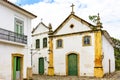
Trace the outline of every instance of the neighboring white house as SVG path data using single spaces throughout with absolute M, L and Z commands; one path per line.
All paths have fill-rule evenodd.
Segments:
M 47 28 L 42 29 L 44 25 L 41 24 L 40 27 L 35 29 L 37 34 L 35 36 L 35 32 L 33 35 L 33 44 L 35 45 L 31 45 L 34 47 L 34 50 L 36 45 L 38 45 L 40 46 L 40 50 L 43 51 L 38 53 L 40 54 L 37 54 L 33 62 L 34 63 L 33 66 L 34 70 L 32 70 L 36 73 L 38 73 L 39 70 L 37 69 L 41 67 L 42 69 L 47 70 L 47 68 L 48 66 L 48 71 L 47 75 L 61 75 L 80 76 L 89 76 L 102 77 L 107 73 L 111 73 L 115 71 L 115 64 L 114 49 L 113 47 L 115 46 L 112 41 L 111 38 L 107 32 L 108 31 L 102 30 L 102 23 L 101 25 L 99 14 L 97 17 L 96 25 L 93 25 L 84 20 L 77 16 L 75 14 L 73 11 L 73 4 L 72 7 L 72 11 L 70 15 L 64 20 L 56 30 L 52 32 L 50 27 L 49 32 L 49 34 Z M 44 37 L 48 37 L 49 35 L 49 41 L 47 41 L 49 45 L 49 51 L 47 48 L 46 50 L 41 46 L 43 42 L 42 41 Z M 45 61 L 42 61 L 40 62 L 41 64 L 38 64 L 39 61 L 37 60 L 41 57 L 46 58 L 46 57 L 49 59 L 45 60 L 49 62 L 47 66 L 41 66 L 43 62 L 45 65 Z M 41 32 L 43 33 L 45 30 L 45 33 L 47 29 L 47 33 L 46 34 L 41 34 Z M 38 42 L 37 39 L 40 39 Z M 49 52 L 46 51 L 48 50 Z
M 33 29 L 32 34 L 32 42 L 33 40 L 32 45 L 32 66 L 33 74 L 47 74 L 48 72 L 48 57 L 49 43 L 48 45 L 49 37 L 48 39 L 49 28 L 42 22 L 41 22 Z
M 0 56 L 0 66 L 1 64 L 0 71 L 0 80 L 21 80 L 26 79 L 29 75 L 29 70 L 31 67 L 31 56 L 30 52 L 31 44 L 31 20 L 37 17 L 33 14 L 12 3 L 6 0 L 0 0 Z

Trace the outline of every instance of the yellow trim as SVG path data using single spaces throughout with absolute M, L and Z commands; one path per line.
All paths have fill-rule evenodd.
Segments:
M 60 38 L 56 40 L 56 49 L 58 49 L 63 48 L 63 39 L 60 39 Z M 57 42 L 59 41 L 57 40 L 62 40 L 62 47 L 58 47 Z
M 95 77 L 103 77 L 103 73 L 102 60 L 102 32 L 100 31 L 96 32 L 95 33 L 95 61 L 94 74 Z
M 75 19 L 83 24 L 87 26 L 91 29 L 90 25 L 81 19 L 78 18 L 74 16 L 73 15 L 74 19 Z
M 68 22 L 72 17 L 73 19 L 73 15 L 70 15 L 60 26 L 56 29 L 55 34 Z
M 99 30 L 90 30 L 86 31 L 78 32 L 65 34 L 56 35 L 52 35 L 48 37 L 55 37 L 53 38 L 60 37 L 73 36 L 85 34 L 85 35 L 89 33 L 94 33 L 98 31 Z
M 22 80 L 23 80 L 23 68 L 24 64 L 23 66 L 24 62 L 24 58 L 23 60 L 24 55 L 22 54 L 17 53 L 13 53 L 12 56 L 12 68 L 11 73 L 12 71 L 12 77 L 11 75 L 12 80 L 13 80 L 13 74 L 14 62 L 14 57 L 20 57 L 21 58 L 20 62 L 21 64 L 21 68 L 20 70 L 21 74 L 20 72 L 21 77 L 20 75 L 21 79 Z
M 66 75 L 68 75 L 68 55 L 72 53 L 76 54 L 77 56 L 78 62 L 78 66 L 77 64 L 78 68 L 78 76 L 80 76 L 80 54 L 76 52 L 72 51 L 66 54 L 66 60 L 65 58 L 66 62 Z
M 93 25 L 82 19 L 75 15 L 72 14 L 68 16 L 60 25 L 61 26 L 57 26 L 59 27 L 52 33 L 55 34 L 68 22 L 71 18 L 73 18 L 78 21 L 89 27 L 91 29 L 92 29 L 94 25 Z
M 53 76 L 54 74 L 53 59 L 53 39 L 51 38 L 49 38 L 49 64 L 48 71 L 48 75 Z
M 82 46 L 91 46 L 92 44 L 92 39 L 90 35 L 86 35 L 82 37 Z M 90 37 L 90 44 L 84 44 L 84 38 L 86 37 Z

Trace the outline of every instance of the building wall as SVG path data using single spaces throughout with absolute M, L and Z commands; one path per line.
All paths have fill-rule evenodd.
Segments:
M 33 61 L 32 62 L 33 74 L 39 74 L 39 66 L 38 63 L 39 65 L 38 61 L 39 63 L 39 58 L 43 57 L 44 59 L 44 72 L 45 70 L 44 74 L 46 75 L 48 72 L 48 59 L 49 53 L 48 55 L 49 46 L 48 41 L 49 41 L 48 37 L 48 33 L 44 33 L 46 34 L 42 34 L 35 36 L 32 37 L 32 48 L 34 49 L 33 52 L 33 56 L 32 57 Z M 36 44 L 36 39 L 40 39 L 40 48 L 38 49 L 35 48 Z M 47 47 L 45 48 L 43 48 L 43 38 L 47 37 L 45 38 L 47 38 Z M 46 56 L 46 60 L 45 58 Z
M 94 34 L 92 33 L 86 33 L 88 34 L 76 35 L 72 36 L 71 34 L 71 36 L 61 37 L 57 37 L 53 39 L 53 51 L 54 57 L 53 55 L 54 59 L 53 58 L 54 62 L 54 71 L 55 75 L 66 75 L 66 55 L 69 53 L 75 53 L 79 54 L 79 59 L 80 57 L 79 62 L 80 62 L 79 65 L 79 69 L 78 69 L 80 73 L 79 76 L 94 76 Z M 92 42 L 91 46 L 83 46 L 82 43 L 82 37 L 86 35 L 90 35 L 91 37 Z M 56 40 L 58 39 L 62 39 L 63 41 L 63 48 L 58 48 L 57 50 L 56 45 Z
M 110 65 L 111 67 L 110 71 L 113 72 L 115 71 L 115 61 L 114 52 L 114 48 L 112 46 L 105 37 L 106 36 L 102 35 L 102 46 L 104 58 L 103 59 L 103 65 L 104 73 L 109 73 L 109 59 L 111 63 Z
M 26 78 L 27 67 L 31 67 L 31 62 L 30 62 L 31 60 L 30 55 L 31 39 L 31 19 L 29 17 L 25 16 L 24 15 L 17 12 L 1 4 L 0 5 L 0 14 L 1 12 L 0 19 L 0 28 L 7 29 L 5 30 L 13 31 L 13 33 L 15 29 L 14 28 L 14 19 L 17 18 L 23 21 L 24 21 L 24 35 L 27 35 L 27 45 L 25 44 L 24 46 L 18 45 L 16 44 L 18 43 L 11 42 L 7 43 L 5 40 L 5 42 L 0 40 L 0 47 L 1 51 L 0 52 L 2 55 L 0 59 L 0 65 L 2 65 L 0 69 L 0 76 L 2 76 L 6 79 L 4 80 L 11 80 L 11 75 L 12 77 L 11 70 L 12 72 L 11 60 L 12 62 L 11 55 L 13 53 L 19 53 L 24 55 L 24 65 L 23 78 Z M 14 43 L 14 45 L 12 44 L 10 43 Z
M 13 10 L 9 9 L 10 8 L 3 6 L 5 5 L 0 4 L 0 13 L 2 13 L 0 16 L 1 19 L 0 20 L 1 24 L 0 22 L 1 26 L 0 27 L 1 28 L 15 32 L 14 31 L 14 18 L 17 18 L 23 21 L 24 21 L 24 34 L 27 35 L 28 33 L 28 29 L 32 30 L 31 29 L 31 24 L 28 24 L 32 22 L 30 21 L 31 19 L 30 18 L 19 13 Z
M 63 26 L 56 34 L 56 35 L 69 33 L 80 32 L 90 30 L 90 28 L 84 24 L 74 18 L 69 19 L 71 20 L 67 20 L 69 21 L 65 24 Z M 75 26 L 72 28 L 70 28 L 71 23 L 72 24 Z
M 1 64 L 0 73 L 0 78 L 3 78 L 5 80 L 11 80 L 12 78 L 12 54 L 17 54 L 15 53 L 19 54 L 23 54 L 24 55 L 24 59 L 23 64 L 24 65 L 23 68 L 23 78 L 26 78 L 26 72 L 28 65 L 26 64 L 30 63 L 26 60 L 28 55 L 29 54 L 25 54 L 28 53 L 27 48 L 26 48 L 22 46 L 15 45 L 6 43 L 1 43 L 0 41 L 0 50 L 1 48 L 0 52 L 2 56 L 0 56 L 0 66 Z
M 38 25 L 40 27 L 36 27 L 38 28 L 34 31 L 33 35 L 36 34 L 47 32 L 48 32 L 48 28 L 47 28 L 42 24 Z

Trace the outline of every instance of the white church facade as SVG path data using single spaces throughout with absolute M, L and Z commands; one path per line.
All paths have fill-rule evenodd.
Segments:
M 0 33 L 0 66 L 1 64 L 0 71 L 0 80 L 21 80 L 26 79 L 30 76 L 29 73 L 33 74 L 30 72 L 29 72 L 31 68 L 31 56 L 30 52 L 31 44 L 31 20 L 37 17 L 33 14 L 12 3 L 6 0 L 0 0 Z
M 41 22 L 36 26 L 37 27 L 33 29 L 32 34 L 32 66 L 33 74 L 46 74 L 47 76 L 48 70 L 48 59 L 47 61 L 49 54 L 48 56 L 49 45 L 48 41 L 49 41 L 48 35 L 49 31 L 49 27 L 48 27 L 42 22 Z
M 41 74 L 53 75 L 57 75 L 84 76 L 102 77 L 107 73 L 111 73 L 115 71 L 115 65 L 114 48 L 114 44 L 112 41 L 110 36 L 107 31 L 103 30 L 102 31 L 102 26 L 100 22 L 100 18 L 98 14 L 98 16 L 96 25 L 93 25 L 82 19 L 74 14 L 73 10 L 70 15 L 61 23 L 55 31 L 52 31 L 52 29 L 51 25 L 47 26 L 50 27 L 45 29 L 47 30 L 41 29 L 45 26 L 40 26 L 34 29 L 33 31 L 39 33 L 38 38 L 36 33 L 33 33 L 33 35 L 36 34 L 36 36 L 32 38 L 33 40 L 33 46 L 36 52 L 36 50 L 41 53 L 36 53 L 32 58 L 37 60 L 33 61 L 33 74 L 39 74 L 39 71 L 44 72 Z M 46 49 L 43 48 L 35 49 L 35 46 L 38 45 L 37 39 L 42 39 L 39 41 L 43 40 L 42 36 L 48 37 L 47 38 L 47 45 L 48 45 Z M 43 58 L 43 60 L 39 61 L 37 61 L 41 58 Z M 39 42 L 40 45 L 45 43 L 43 43 L 43 42 Z M 44 30 L 48 32 L 45 34 Z

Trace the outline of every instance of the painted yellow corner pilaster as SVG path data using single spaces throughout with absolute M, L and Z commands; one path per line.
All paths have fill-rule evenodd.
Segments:
M 97 31 L 96 33 L 95 31 L 95 61 L 94 74 L 95 77 L 103 77 L 103 73 L 102 60 L 102 35 L 101 31 Z
M 48 71 L 48 75 L 53 76 L 54 74 L 53 59 L 53 41 L 52 43 L 53 39 L 51 38 L 49 38 L 49 64 Z

